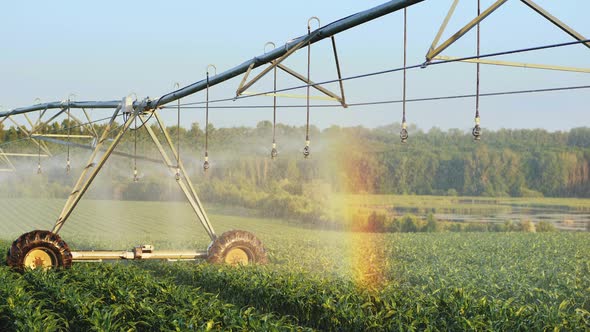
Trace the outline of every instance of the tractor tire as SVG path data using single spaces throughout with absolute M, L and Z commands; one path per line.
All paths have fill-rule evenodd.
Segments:
M 249 232 L 240 230 L 231 230 L 224 233 L 212 242 L 208 250 L 208 255 L 207 262 L 215 264 L 243 265 L 256 264 L 266 264 L 268 261 L 267 255 L 261 241 L 253 234 Z
M 11 247 L 8 252 L 6 261 L 9 266 L 19 271 L 23 271 L 28 268 L 33 269 L 39 268 L 48 269 L 52 268 L 56 269 L 72 267 L 72 255 L 68 245 L 62 240 L 60 236 L 49 231 L 36 230 L 31 232 L 23 234 L 13 242 Z

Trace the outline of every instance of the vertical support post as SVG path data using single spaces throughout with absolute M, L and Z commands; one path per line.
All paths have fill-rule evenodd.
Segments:
M 338 55 L 334 36 L 332 36 L 331 39 L 333 50 L 335 61 L 337 72 L 339 83 L 340 90 L 341 94 L 341 99 L 340 101 L 344 108 L 347 108 L 348 106 L 346 103 L 341 72 Z

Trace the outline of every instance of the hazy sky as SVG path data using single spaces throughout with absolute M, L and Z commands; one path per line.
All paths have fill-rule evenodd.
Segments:
M 0 11 L 1 60 L 0 65 L 0 105 L 7 109 L 33 104 L 35 98 L 50 101 L 63 100 L 72 92 L 80 100 L 115 100 L 131 93 L 156 98 L 172 89 L 176 81 L 183 86 L 204 78 L 206 65 L 212 63 L 222 72 L 264 52 L 263 47 L 268 40 L 282 46 L 287 40 L 306 33 L 307 18 L 318 15 L 323 25 L 338 19 L 386 2 L 382 0 L 298 1 L 219 1 L 16 1 L 4 2 Z M 590 126 L 587 102 L 590 90 L 573 91 L 481 99 L 482 126 L 488 128 L 545 128 L 551 130 L 564 130 L 579 126 Z M 402 11 L 365 24 L 335 36 L 344 77 L 399 67 L 402 63 Z M 570 37 L 517 0 L 511 0 L 482 23 L 482 53 L 487 53 L 571 41 Z M 552 72 L 530 69 L 482 66 L 481 81 L 482 92 L 590 85 L 590 74 Z M 475 64 L 451 64 L 408 71 L 408 98 L 415 98 L 474 93 L 475 89 Z M 408 121 L 424 129 L 433 127 L 469 129 L 473 125 L 474 99 L 412 103 L 407 106 Z M 409 35 L 408 65 L 421 64 L 452 0 L 427 0 L 409 9 Z M 348 108 L 316 108 L 311 111 L 312 123 L 322 128 L 332 125 L 373 127 L 401 121 L 401 104 Z M 401 97 L 401 72 L 382 76 L 344 82 L 347 101 L 351 103 L 397 99 Z M 590 68 L 590 49 L 577 45 L 564 48 L 502 57 L 497 59 Z M 590 0 L 536 1 L 582 34 L 590 38 L 590 25 L 586 14 L 590 11 Z M 262 120 L 272 120 L 271 109 L 213 110 L 209 116 L 215 126 L 251 126 Z M 312 46 L 312 80 L 321 81 L 337 78 L 329 39 Z M 476 15 L 476 0 L 462 0 L 443 38 L 448 37 Z M 475 55 L 475 29 L 442 54 L 454 56 Z M 297 125 L 305 124 L 305 109 L 279 109 L 278 122 Z M 241 77 L 211 88 L 211 99 L 233 97 Z M 306 72 L 306 52 L 299 52 L 284 63 L 302 73 Z M 186 127 L 192 122 L 204 123 L 204 110 L 188 109 L 183 112 L 183 123 Z M 272 98 L 257 97 L 228 103 L 224 105 L 272 105 Z M 270 90 L 272 81 L 270 75 L 250 89 L 256 92 Z M 280 73 L 278 87 L 282 88 L 300 84 Z M 305 100 L 279 98 L 279 104 L 304 104 Z M 204 101 L 204 94 L 200 93 L 181 102 Z M 172 124 L 176 119 L 170 114 L 165 117 Z M 494 2 L 482 0 L 483 8 Z M 291 93 L 305 94 L 305 89 Z

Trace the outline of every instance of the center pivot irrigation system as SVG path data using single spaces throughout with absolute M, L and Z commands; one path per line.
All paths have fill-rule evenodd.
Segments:
M 15 167 L 9 157 L 39 157 L 37 173 L 41 173 L 41 157 L 48 157 L 52 155 L 47 142 L 67 145 L 66 172 L 70 170 L 69 146 L 93 150 L 51 231 L 36 230 L 22 235 L 14 241 L 7 254 L 7 264 L 18 270 L 29 268 L 67 268 L 75 261 L 95 261 L 125 259 L 204 260 L 215 263 L 244 264 L 268 262 L 262 242 L 249 232 L 237 230 L 229 231 L 217 236 L 183 164 L 179 151 L 158 112 L 174 101 L 180 127 L 181 98 L 206 90 L 206 129 L 208 124 L 209 88 L 244 73 L 234 99 L 263 95 L 274 96 L 273 124 L 276 124 L 276 97 L 283 91 L 306 88 L 306 135 L 303 155 L 307 158 L 310 154 L 309 120 L 310 110 L 310 87 L 326 95 L 326 99 L 337 101 L 337 107 L 403 102 L 403 115 L 400 136 L 402 142 L 407 142 L 406 107 L 406 94 L 406 70 L 459 61 L 477 63 L 476 95 L 427 98 L 423 100 L 475 97 L 475 123 L 473 134 L 475 141 L 481 138 L 479 106 L 479 65 L 483 64 L 590 73 L 590 69 L 487 60 L 488 57 L 580 44 L 590 47 L 588 40 L 530 0 L 520 0 L 525 4 L 577 40 L 572 42 L 484 55 L 479 52 L 479 23 L 509 0 L 498 0 L 482 12 L 478 1 L 477 16 L 443 43 L 438 43 L 459 1 L 454 0 L 426 56 L 426 62 L 407 67 L 407 8 L 424 0 L 394 0 L 323 26 L 315 16 L 308 20 L 307 33 L 267 52 L 266 47 L 275 43 L 265 44 L 265 53 L 217 75 L 215 66 L 207 66 L 207 78 L 154 99 L 137 100 L 129 96 L 113 101 L 75 101 L 70 97 L 60 102 L 41 103 L 0 113 L 0 124 L 9 119 L 38 149 L 38 154 L 8 153 L 0 148 L 0 165 L 5 165 L 4 171 L 13 171 Z M 164 165 L 168 168 L 211 240 L 210 245 L 205 250 L 157 251 L 150 245 L 137 246 L 131 251 L 72 251 L 58 234 L 79 202 L 111 155 L 120 155 L 137 159 L 137 155 L 114 151 L 128 131 L 134 132 L 136 145 L 137 130 L 144 128 L 160 153 Z M 402 9 L 404 10 L 404 65 L 400 68 L 346 78 L 342 78 L 334 35 L 346 30 Z M 346 103 L 342 81 L 403 70 L 403 100 L 358 104 Z M 315 84 L 310 78 L 311 45 L 327 38 L 331 38 L 338 79 Z M 459 58 L 440 56 L 442 52 L 474 27 L 477 27 L 477 55 L 469 57 Z M 284 59 L 307 47 L 307 75 L 302 75 L 282 63 Z M 89 109 L 115 109 L 111 117 L 100 121 L 109 120 L 102 132 L 97 133 L 89 114 Z M 272 70 L 274 77 L 274 90 L 270 93 L 251 93 L 246 90 Z M 279 90 L 275 87 L 278 68 L 303 82 L 303 86 Z M 46 125 L 61 117 L 67 116 L 67 134 L 44 133 Z M 493 93 L 488 95 L 540 92 L 590 88 L 589 86 Z M 209 168 L 207 134 L 205 130 L 204 172 Z M 320 84 L 339 83 L 340 94 L 333 93 Z M 274 126 L 271 158 L 278 157 Z M 161 133 L 160 137 L 146 122 L 154 118 Z M 269 64 L 263 70 L 248 81 L 252 69 Z M 71 138 L 92 140 L 90 146 L 71 142 Z M 87 135 L 71 135 L 74 125 L 84 130 Z M 17 122 L 15 116 L 23 116 L 30 128 Z M 38 119 L 34 122 L 29 115 L 38 111 Z M 122 115 L 124 123 L 117 126 L 115 120 Z M 56 110 L 48 119 L 43 119 L 51 110 Z M 134 181 L 138 180 L 136 167 L 134 167 Z M 312 22 L 317 22 L 318 28 L 312 30 Z M 81 111 L 78 116 L 72 113 L 72 109 Z M 214 69 L 214 75 L 210 76 L 209 69 Z M 87 122 L 81 120 L 82 113 Z M 157 160 L 139 157 L 151 161 Z

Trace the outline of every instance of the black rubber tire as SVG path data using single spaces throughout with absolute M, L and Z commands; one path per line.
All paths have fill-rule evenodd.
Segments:
M 41 249 L 49 254 L 52 258 L 51 267 L 56 269 L 72 267 L 72 255 L 69 246 L 62 240 L 60 236 L 49 231 L 40 230 L 36 230 L 22 235 L 13 242 L 11 247 L 8 251 L 6 261 L 7 265 L 19 271 L 25 271 L 25 259 L 28 253 L 34 249 Z
M 248 264 L 264 264 L 268 263 L 268 258 L 261 241 L 253 234 L 249 232 L 240 230 L 232 230 L 225 232 L 214 241 L 209 248 L 207 262 L 215 264 L 226 264 L 226 255 L 233 249 L 240 249 L 245 252 L 248 258 Z

